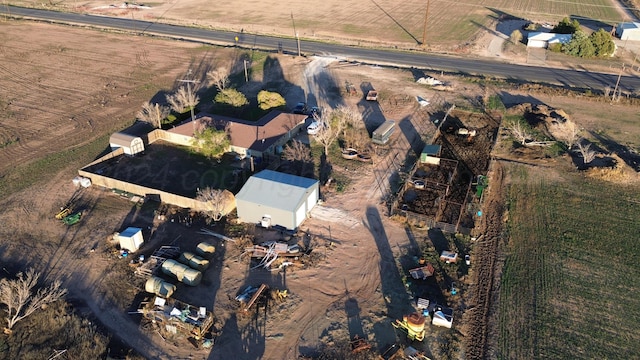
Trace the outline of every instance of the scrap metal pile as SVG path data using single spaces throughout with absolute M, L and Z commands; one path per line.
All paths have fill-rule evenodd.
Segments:
M 144 319 L 164 338 L 191 338 L 199 342 L 205 340 L 205 336 L 213 326 L 214 320 L 213 314 L 204 307 L 197 307 L 169 298 L 164 298 L 157 296 L 151 301 L 141 303 L 138 312 L 142 314 Z

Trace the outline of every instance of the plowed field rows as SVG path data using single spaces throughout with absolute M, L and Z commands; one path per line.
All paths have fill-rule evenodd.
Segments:
M 132 37 L 126 45 L 114 35 L 98 31 L 92 32 L 93 41 L 86 41 L 86 37 L 70 28 L 37 23 L 15 23 L 3 23 L 0 27 L 24 33 L 25 37 L 0 36 L 2 44 L 0 48 L 0 162 L 0 175 L 10 168 L 37 158 L 89 142 L 100 134 L 117 131 L 134 120 L 136 111 L 142 103 L 171 90 L 176 79 L 191 66 L 198 66 L 185 61 L 190 55 L 184 44 L 174 42 L 175 52 L 166 53 L 166 48 L 161 49 L 157 40 Z

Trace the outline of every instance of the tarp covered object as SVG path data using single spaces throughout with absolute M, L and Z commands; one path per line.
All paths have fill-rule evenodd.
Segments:
M 174 293 L 176 286 L 170 283 L 166 282 L 160 278 L 153 276 L 146 281 L 145 286 L 145 291 L 166 298 L 170 297 Z
M 196 250 L 195 250 L 198 255 L 203 257 L 205 258 L 209 258 L 214 254 L 215 250 L 215 246 L 209 243 L 205 242 L 202 242 L 197 245 Z
M 196 286 L 200 283 L 202 276 L 201 272 L 191 268 L 188 266 L 171 259 L 170 259 L 163 262 L 162 267 L 162 271 L 166 274 L 174 276 L 177 280 L 187 285 Z
M 182 263 L 189 266 L 194 269 L 201 271 L 203 271 L 207 269 L 209 265 L 209 261 L 198 256 L 190 252 L 185 252 L 180 255 L 179 260 Z

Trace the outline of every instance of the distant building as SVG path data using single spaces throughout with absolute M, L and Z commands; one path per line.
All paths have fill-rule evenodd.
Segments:
M 621 22 L 616 27 L 616 36 L 623 40 L 640 41 L 640 23 L 636 22 Z
M 264 170 L 251 176 L 236 196 L 238 218 L 244 222 L 260 224 L 265 227 L 276 226 L 281 226 L 290 230 L 296 229 L 306 218 L 319 199 L 319 184 L 317 180 L 278 172 L 270 170 Z
M 143 140 L 139 137 L 134 136 L 123 133 L 118 132 L 111 135 L 109 142 L 112 152 L 119 148 L 123 148 L 124 154 L 133 155 L 140 153 L 144 151 L 144 144 Z
M 572 36 L 571 34 L 564 34 L 541 32 L 530 32 L 527 38 L 527 47 L 542 48 L 548 48 L 549 44 L 559 43 L 563 44 L 567 43 L 571 40 Z

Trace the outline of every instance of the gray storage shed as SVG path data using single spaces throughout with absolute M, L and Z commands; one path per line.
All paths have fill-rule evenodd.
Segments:
M 264 170 L 251 176 L 236 196 L 237 212 L 238 217 L 242 222 L 260 223 L 264 226 L 281 226 L 290 230 L 296 229 L 306 218 L 308 214 L 317 203 L 319 196 L 319 185 L 317 180 L 278 172 L 270 170 Z
M 109 142 L 112 152 L 119 148 L 123 148 L 124 153 L 130 155 L 134 155 L 140 153 L 144 151 L 144 145 L 143 140 L 139 137 L 134 136 L 122 133 L 115 133 L 111 135 Z

